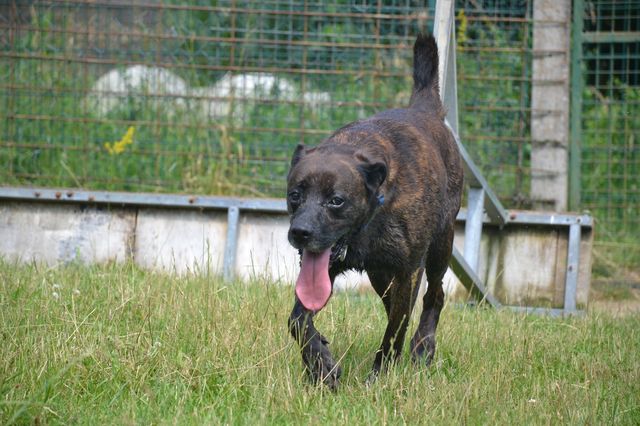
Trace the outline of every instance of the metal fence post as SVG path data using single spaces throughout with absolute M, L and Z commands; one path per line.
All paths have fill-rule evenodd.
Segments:
M 237 248 L 237 240 L 239 217 L 239 208 L 235 206 L 231 206 L 228 210 L 227 235 L 224 252 L 223 265 L 223 276 L 226 281 L 233 279 L 235 271 L 235 264 Z
M 464 254 L 464 258 L 475 272 L 478 273 L 480 247 L 481 241 L 484 213 L 485 194 L 483 188 L 470 187 L 468 193 L 468 203 L 467 218 L 465 224 Z
M 571 66 L 571 89 L 570 124 L 569 171 L 569 209 L 575 211 L 580 208 L 581 192 L 581 186 L 582 126 L 582 96 L 583 88 L 582 59 L 583 39 L 582 39 L 584 20 L 584 4 L 583 0 L 574 0 L 572 14 Z
M 577 287 L 579 268 L 581 234 L 581 224 L 578 223 L 570 225 L 567 258 L 567 266 L 564 301 L 564 308 L 566 312 L 571 313 L 576 312 L 577 291 Z

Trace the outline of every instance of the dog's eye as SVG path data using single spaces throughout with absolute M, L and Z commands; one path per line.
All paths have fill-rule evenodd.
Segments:
M 291 203 L 297 203 L 300 201 L 301 197 L 300 193 L 297 191 L 293 191 L 288 194 L 288 198 Z
M 340 207 L 344 204 L 344 200 L 342 198 L 335 196 L 337 197 L 333 197 L 329 202 L 329 206 L 334 207 Z

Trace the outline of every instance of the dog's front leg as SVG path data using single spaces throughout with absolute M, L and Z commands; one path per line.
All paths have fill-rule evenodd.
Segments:
M 392 281 L 387 290 L 390 296 L 388 302 L 389 307 L 388 312 L 388 322 L 380 348 L 376 353 L 372 371 L 366 382 L 371 383 L 377 378 L 380 371 L 384 370 L 388 363 L 396 359 L 401 353 L 411 313 L 416 300 L 423 269 L 419 268 L 411 274 L 399 274 Z
M 341 374 L 341 370 L 334 360 L 328 348 L 328 342 L 316 329 L 313 323 L 313 312 L 306 309 L 296 296 L 296 301 L 289 319 L 289 328 L 292 335 L 299 344 L 301 348 L 302 358 L 305 368 L 311 379 L 315 383 L 323 383 L 333 390 L 337 388 Z

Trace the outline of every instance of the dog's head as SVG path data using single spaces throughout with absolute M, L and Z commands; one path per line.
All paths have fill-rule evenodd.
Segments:
M 307 149 L 303 145 L 299 145 L 294 153 L 288 178 L 287 203 L 290 218 L 289 241 L 296 248 L 318 253 L 330 248 L 341 238 L 355 231 L 367 221 L 379 203 L 378 191 L 386 176 L 387 171 L 386 166 L 382 161 L 372 158 L 362 151 L 354 152 L 347 149 L 342 152 L 338 152 L 316 148 Z
M 302 268 L 296 290 L 300 299 L 307 308 L 317 311 L 325 305 L 331 292 L 331 284 L 328 277 L 328 270 L 331 262 L 344 255 L 346 250 L 345 239 L 362 229 L 371 218 L 381 201 L 379 190 L 387 175 L 387 168 L 385 162 L 369 154 L 364 150 L 357 150 L 352 147 L 338 145 L 324 146 L 308 149 L 300 144 L 293 155 L 288 179 L 287 204 L 290 217 L 289 242 L 296 248 L 302 250 Z M 304 292 L 311 293 L 318 291 L 322 286 L 322 295 L 309 296 Z

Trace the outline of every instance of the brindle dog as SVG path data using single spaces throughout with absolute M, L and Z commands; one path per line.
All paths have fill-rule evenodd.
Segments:
M 435 350 L 435 333 L 444 299 L 442 280 L 451 257 L 455 218 L 460 208 L 463 176 L 460 157 L 453 136 L 444 122 L 445 113 L 439 97 L 437 44 L 432 36 L 418 35 L 414 47 L 413 91 L 408 108 L 388 110 L 371 117 L 344 126 L 313 149 L 299 145 L 293 155 L 288 180 L 289 242 L 301 252 L 301 270 L 296 285 L 296 301 L 289 320 L 290 332 L 300 344 L 303 362 L 312 379 L 336 388 L 341 373 L 328 348 L 328 341 L 314 328 L 313 317 L 329 301 L 335 276 L 349 269 L 366 271 L 374 289 L 382 299 L 388 319 L 382 343 L 376 354 L 370 378 L 374 379 L 387 363 L 400 355 L 408 323 L 418 292 L 422 274 L 426 271 L 428 286 L 418 327 L 411 341 L 411 353 L 413 361 L 431 363 Z

